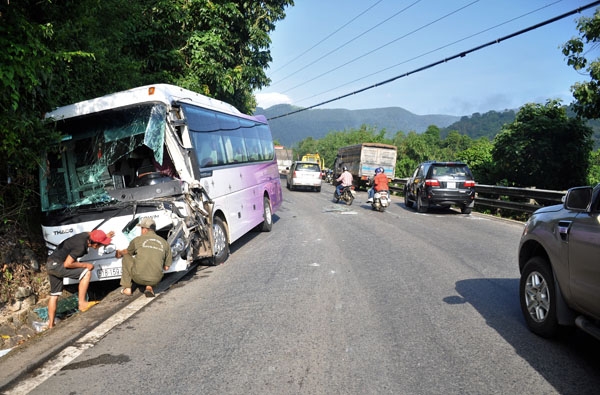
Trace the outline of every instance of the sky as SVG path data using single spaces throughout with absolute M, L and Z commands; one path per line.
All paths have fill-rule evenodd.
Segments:
M 595 6 L 511 38 L 506 37 L 590 4 L 591 0 L 295 0 L 295 6 L 286 8 L 286 17 L 276 23 L 276 29 L 270 34 L 272 63 L 265 73 L 272 80 L 269 86 L 255 92 L 259 107 L 266 108 L 283 103 L 301 107 L 356 109 L 400 107 L 419 115 L 439 114 L 460 116 L 518 108 L 526 103 L 544 103 L 550 99 L 558 99 L 567 105 L 573 101 L 571 86 L 575 83 L 589 80 L 588 76 L 569 67 L 560 47 L 570 39 L 579 36 L 577 22 L 581 16 L 592 17 Z M 353 94 L 352 93 L 397 77 L 394 81 Z M 596 50 L 586 54 L 587 58 L 598 58 L 600 53 Z M 464 57 L 455 56 L 467 51 Z

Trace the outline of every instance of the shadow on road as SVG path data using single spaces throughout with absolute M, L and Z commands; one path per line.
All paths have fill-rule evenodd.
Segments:
M 519 279 L 506 279 L 490 278 L 457 281 L 456 289 L 460 296 L 447 297 L 443 300 L 449 304 L 469 303 L 479 312 L 489 326 L 498 332 L 515 350 L 518 354 L 547 380 L 560 394 L 597 394 L 600 387 L 600 342 L 580 330 L 570 331 L 559 339 L 551 340 L 542 338 L 530 332 L 527 328 L 520 309 L 518 297 Z M 506 297 L 511 294 L 515 297 Z

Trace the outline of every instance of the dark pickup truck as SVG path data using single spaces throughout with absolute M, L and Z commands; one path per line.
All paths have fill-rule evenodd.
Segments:
M 595 187 L 578 187 L 570 189 L 565 196 L 563 204 L 541 208 L 534 213 L 526 223 L 519 246 L 519 268 L 521 275 L 519 289 L 520 305 L 528 327 L 533 332 L 544 337 L 555 337 L 564 327 L 575 325 L 600 340 L 600 184 Z

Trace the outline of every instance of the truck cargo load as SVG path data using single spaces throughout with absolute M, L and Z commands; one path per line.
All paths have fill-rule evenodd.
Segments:
M 390 181 L 395 178 L 395 170 L 397 155 L 397 146 L 379 143 L 363 143 L 339 148 L 334 164 L 334 177 L 337 178 L 342 172 L 344 166 L 346 166 L 354 178 L 354 184 L 356 188 L 367 188 L 370 184 L 370 180 L 374 177 L 376 168 L 381 167 L 384 169 L 384 173 Z
M 293 154 L 292 149 L 287 149 L 282 146 L 274 146 L 276 159 L 277 160 L 279 175 L 286 175 L 293 161 Z

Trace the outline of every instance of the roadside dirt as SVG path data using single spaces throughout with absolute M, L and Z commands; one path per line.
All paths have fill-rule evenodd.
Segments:
M 0 311 L 4 311 L 18 300 L 34 294 L 38 300 L 48 296 L 49 286 L 44 266 L 46 249 L 41 235 L 31 235 L 17 228 L 10 231 L 4 227 L 0 227 L 0 256 L 1 260 L 0 273 Z M 31 291 L 23 291 L 27 288 Z M 24 292 L 29 294 L 25 296 Z
M 47 310 L 43 310 L 42 317 L 35 309 L 47 307 L 50 287 L 45 265 L 47 250 L 41 232 L 33 232 L 29 233 L 16 229 L 7 230 L 5 226 L 0 226 L 0 358 L 3 350 L 11 349 L 33 338 L 40 332 L 46 329 L 44 324 L 47 318 Z M 59 298 L 57 315 L 59 319 L 66 320 L 77 312 L 76 298 L 73 307 L 73 297 L 78 285 L 69 285 L 64 288 L 62 297 Z M 104 281 L 90 284 L 87 295 L 90 300 L 102 300 L 111 292 L 119 287 L 119 281 Z
M 46 251 L 41 235 L 31 235 L 17 227 L 9 230 L 3 225 L 0 229 L 0 350 L 11 348 L 27 340 L 36 333 L 33 322 L 40 320 L 33 312 L 34 308 L 45 305 L 49 291 L 49 284 L 43 263 L 45 259 Z

